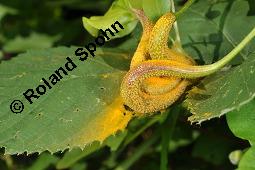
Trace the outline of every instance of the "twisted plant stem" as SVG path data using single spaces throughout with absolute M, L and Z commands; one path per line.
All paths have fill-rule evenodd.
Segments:
M 210 72 L 212 73 L 218 70 L 228 63 L 229 62 L 244 48 L 255 36 L 255 26 L 250 33 L 237 45 L 234 49 L 223 58 L 220 60 L 210 65 L 205 66 L 208 68 L 208 73 Z
M 198 66 L 193 67 L 196 68 L 196 73 L 194 73 L 194 77 L 196 77 L 205 76 L 213 73 L 219 70 L 220 69 L 229 62 L 246 46 L 255 36 L 255 26 L 250 33 L 236 46 L 233 50 L 220 60 L 210 65 Z M 196 0 L 188 0 L 180 10 L 175 13 L 176 18 L 180 17 L 195 1 Z M 176 36 L 176 41 L 179 42 L 180 42 L 180 37 L 179 35 L 177 26 L 175 26 Z M 174 4 L 173 0 L 170 0 L 172 5 L 172 10 L 174 10 Z M 189 76 L 189 73 L 185 73 L 186 76 L 192 78 L 192 72 Z

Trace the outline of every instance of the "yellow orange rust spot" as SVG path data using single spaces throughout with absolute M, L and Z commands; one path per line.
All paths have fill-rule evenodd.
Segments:
M 128 123 L 132 118 L 133 117 L 132 112 L 126 110 L 123 105 L 123 101 L 119 95 L 117 98 L 100 113 L 96 114 L 98 116 L 96 116 L 88 121 L 90 122 L 84 122 L 84 129 L 81 130 L 81 133 L 77 134 L 74 141 L 71 142 L 77 145 L 78 144 L 88 144 L 96 140 L 102 142 L 109 136 L 116 133 L 117 131 L 125 129 Z

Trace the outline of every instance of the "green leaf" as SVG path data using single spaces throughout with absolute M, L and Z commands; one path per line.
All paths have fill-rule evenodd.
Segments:
M 93 142 L 92 144 L 88 145 L 82 150 L 80 148 L 76 148 L 70 151 L 66 152 L 64 156 L 57 164 L 57 169 L 64 169 L 72 167 L 73 165 L 74 164 L 81 159 L 84 158 L 99 149 L 106 145 L 110 147 L 112 151 L 118 150 L 117 149 L 123 140 L 127 133 L 128 132 L 124 130 L 124 131 L 120 133 L 116 133 L 115 135 L 110 136 L 105 140 L 103 144 L 101 144 L 98 142 Z
M 117 149 L 123 140 L 127 133 L 128 132 L 124 130 L 124 131 L 120 133 L 116 133 L 115 135 L 110 136 L 105 140 L 103 144 L 101 144 L 98 142 L 94 142 L 91 144 L 87 146 L 82 150 L 80 148 L 76 148 L 68 152 L 66 152 L 64 156 L 56 165 L 57 169 L 66 169 L 72 167 L 73 165 L 74 164 L 81 159 L 84 158 L 97 150 L 98 150 L 106 145 L 110 147 L 112 151 L 118 150 Z
M 197 86 L 190 90 L 185 101 L 185 105 L 186 105 L 193 115 L 189 117 L 189 121 L 193 122 L 197 122 L 201 123 L 203 121 L 208 120 L 215 117 L 219 117 L 229 112 L 239 108 L 243 105 L 251 101 L 255 96 L 255 75 L 255 53 L 251 53 L 243 64 L 229 70 L 220 72 L 214 75 L 207 77 Z
M 170 0 L 143 0 L 143 9 L 147 17 L 148 16 L 151 20 L 155 21 L 161 16 L 170 11 Z
M 228 114 L 227 115 L 227 119 L 228 125 L 230 129 L 235 135 L 236 136 L 250 141 L 250 143 L 255 144 L 255 116 L 254 112 L 255 108 L 255 100 L 252 100 L 252 101 L 238 109 L 238 110 L 233 111 Z
M 3 59 L 4 55 L 2 51 L 0 51 L 0 64 L 2 59 Z
M 133 117 L 131 113 L 122 114 L 125 110 L 121 99 L 119 96 L 119 87 L 123 76 L 126 72 L 129 61 L 128 54 L 109 49 L 98 49 L 95 58 L 90 57 L 86 60 L 81 62 L 78 57 L 74 57 L 74 52 L 77 48 L 70 48 L 60 47 L 46 50 L 34 50 L 20 55 L 10 61 L 3 61 L 0 65 L 0 118 L 0 146 L 5 147 L 5 152 L 11 154 L 27 152 L 27 153 L 40 152 L 47 150 L 51 152 L 62 151 L 68 148 L 78 147 L 83 148 L 87 145 L 95 141 L 101 142 L 106 138 L 120 130 L 124 129 L 129 121 Z M 55 71 L 61 67 L 65 69 L 66 59 L 67 55 L 77 67 L 66 75 L 55 85 L 50 90 L 46 85 L 46 92 L 37 99 L 33 99 L 34 104 L 29 103 L 22 94 L 28 89 L 33 89 L 37 95 L 36 89 L 39 84 L 44 85 L 42 78 L 48 79 Z M 23 101 L 25 109 L 21 114 L 13 114 L 10 109 L 10 105 L 14 99 Z
M 78 164 L 74 164 L 70 169 L 71 170 L 88 170 L 87 165 L 86 163 L 76 163 Z
M 3 50 L 7 52 L 22 52 L 31 49 L 39 49 L 52 47 L 54 42 L 55 42 L 60 39 L 60 36 L 51 36 L 43 34 L 37 33 L 31 33 L 28 37 L 24 37 L 18 36 L 14 39 L 6 42 L 3 47 Z
M 251 31 L 255 24 L 255 16 L 247 16 L 249 9 L 249 3 L 245 0 L 236 0 L 218 1 L 200 0 L 190 6 L 186 12 L 182 14 L 178 20 L 178 24 L 180 32 L 181 41 L 185 50 L 189 54 L 195 59 L 199 59 L 205 62 L 206 64 L 214 62 L 226 55 Z M 243 57 L 245 59 L 250 52 L 255 51 L 255 41 L 252 41 L 243 49 L 238 58 L 233 61 L 233 63 L 240 63 L 240 61 Z
M 32 166 L 27 169 L 28 170 L 43 170 L 47 169 L 50 165 L 55 164 L 58 160 L 58 158 L 57 157 L 46 152 L 47 153 L 41 153 L 43 154 L 39 155 L 39 158 L 34 162 Z
M 192 152 L 192 156 L 197 158 L 201 158 L 208 162 L 209 162 L 215 165 L 219 165 L 227 161 L 229 152 L 231 152 L 233 145 L 232 145 L 230 140 L 229 140 L 225 138 L 219 137 L 218 138 L 219 134 L 216 138 L 215 134 L 216 136 L 215 130 L 212 134 L 212 132 L 204 134 L 203 134 L 200 136 L 198 138 L 195 142 Z
M 17 10 L 14 9 L 3 5 L 1 3 L 0 6 L 0 22 L 1 20 L 5 15 L 10 14 L 17 14 Z
M 142 9 L 143 1 L 144 0 L 128 0 L 132 8 L 138 9 Z
M 255 168 L 255 148 L 254 146 L 250 148 L 243 156 L 240 162 L 237 170 L 254 170 Z
M 117 133 L 113 136 L 108 137 L 105 141 L 105 144 L 111 148 L 111 151 L 116 151 L 119 147 L 123 141 L 127 134 L 127 132 L 128 131 L 124 130 L 121 132 Z
M 169 152 L 173 153 L 174 152 L 181 147 L 184 147 L 190 144 L 196 140 L 199 136 L 200 134 L 197 130 L 191 129 L 189 124 L 183 124 L 179 123 L 175 128 L 175 130 L 172 138 L 169 143 Z
M 112 39 L 119 38 L 129 34 L 133 31 L 138 22 L 136 18 L 132 12 L 131 14 L 130 6 L 129 2 L 126 0 L 116 0 L 118 1 L 114 1 L 114 2 L 110 8 L 105 14 L 104 16 L 93 16 L 89 18 L 83 17 L 82 19 L 84 27 L 92 36 L 98 36 L 99 32 L 100 29 L 104 30 L 111 27 L 111 25 L 115 23 L 117 20 L 124 28 L 124 30 L 115 35 L 110 37 Z
M 82 158 L 83 158 L 94 152 L 100 148 L 100 143 L 96 142 L 95 142 L 91 144 L 90 145 L 85 147 L 84 150 L 79 149 L 81 148 L 76 148 L 70 151 L 71 152 L 66 152 L 63 158 L 57 163 L 56 168 L 59 169 L 64 169 L 69 168 L 75 163 Z

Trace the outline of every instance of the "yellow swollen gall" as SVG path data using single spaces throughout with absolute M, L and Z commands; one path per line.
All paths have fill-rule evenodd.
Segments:
M 121 89 L 121 95 L 124 100 L 125 104 L 136 112 L 141 113 L 148 113 L 158 111 L 167 107 L 177 100 L 182 94 L 190 83 L 185 79 L 172 76 L 164 75 L 164 70 L 163 73 L 156 71 L 156 74 L 148 74 L 147 73 L 147 65 L 142 65 L 145 67 L 140 67 L 139 65 L 148 61 L 160 61 L 164 63 L 166 61 L 172 61 L 182 65 L 194 65 L 195 63 L 191 58 L 169 48 L 167 44 L 168 38 L 169 33 L 175 20 L 175 16 L 171 13 L 168 13 L 164 15 L 154 24 L 146 17 L 142 11 L 135 10 L 135 12 L 137 15 L 143 26 L 143 33 L 137 49 L 132 59 L 131 63 L 130 70 L 124 78 L 122 82 Z M 148 66 L 155 66 L 153 70 L 161 68 L 156 68 L 157 64 L 155 65 L 153 64 Z M 155 75 L 158 73 L 160 73 L 159 75 Z
M 164 15 L 154 24 L 144 15 L 143 11 L 134 10 L 143 26 L 143 34 L 139 43 L 137 50 L 136 50 L 132 59 L 130 69 L 122 80 L 120 93 L 124 103 L 137 113 L 149 113 L 159 111 L 166 108 L 176 101 L 184 92 L 186 88 L 190 83 L 190 80 L 209 75 L 219 70 L 237 55 L 255 36 L 255 28 L 229 53 L 220 60 L 210 65 L 197 66 L 193 59 L 185 54 L 176 51 L 172 48 L 169 48 L 167 44 L 169 33 L 176 18 L 173 13 L 169 12 Z M 177 12 L 176 16 L 178 16 L 185 10 L 179 10 L 182 12 Z M 191 4 L 191 0 L 189 4 L 184 9 Z

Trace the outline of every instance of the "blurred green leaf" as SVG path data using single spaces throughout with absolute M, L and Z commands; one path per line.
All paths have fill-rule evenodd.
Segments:
M 130 5 L 128 1 L 126 0 L 115 0 L 110 9 L 106 12 L 104 16 L 93 16 L 89 18 L 83 17 L 82 19 L 84 27 L 90 34 L 94 36 L 98 36 L 99 30 L 102 29 L 104 30 L 110 27 L 111 27 L 111 25 L 117 21 L 124 27 L 124 30 L 120 32 L 114 36 L 111 36 L 111 39 L 119 38 L 124 36 L 127 35 L 133 31 L 138 22 L 133 13 L 131 13 L 130 9 Z
M 228 114 L 227 115 L 227 119 L 228 125 L 230 129 L 235 135 L 236 136 L 246 140 L 248 140 L 251 142 L 249 143 L 255 144 L 255 100 L 253 100 L 247 104 L 243 105 L 242 107 L 237 110 L 233 111 Z
M 196 140 L 200 134 L 198 131 L 190 128 L 190 125 L 181 123 L 176 126 L 173 136 L 169 143 L 169 152 L 173 153 L 174 152 L 181 147 L 184 147 L 190 144 Z
M 88 11 L 93 10 L 93 11 L 97 10 L 101 12 L 103 12 L 107 10 L 107 7 L 111 5 L 111 0 L 107 1 L 103 0 L 96 0 L 96 4 L 95 1 L 87 0 L 46 0 L 46 4 L 49 6 L 56 6 L 54 7 L 63 6 L 67 6 L 68 8 L 84 10 Z
M 255 148 L 254 146 L 248 149 L 248 150 L 243 156 L 240 162 L 237 170 L 254 170 L 255 168 Z
M 142 144 L 137 147 L 136 148 L 134 152 L 131 157 L 126 158 L 123 162 L 119 162 L 119 165 L 114 169 L 117 170 L 126 170 L 130 169 L 131 166 L 142 157 L 143 153 L 144 155 L 158 139 L 160 136 L 159 137 L 160 132 L 159 131 L 155 133 L 149 138 L 150 139 L 145 140 Z
M 129 144 L 142 134 L 145 130 L 151 126 L 156 123 L 160 121 L 161 116 L 153 116 L 155 117 L 145 118 L 141 119 L 141 118 L 136 120 L 136 119 L 131 122 L 129 126 L 129 130 L 126 138 L 125 139 L 124 143 L 122 144 L 125 146 Z M 134 128 L 133 130 L 131 129 Z M 146 122 L 143 122 L 144 121 Z
M 37 33 L 32 33 L 27 37 L 23 37 L 19 36 L 12 40 L 9 40 L 4 44 L 3 49 L 6 52 L 23 52 L 27 50 L 34 49 L 40 49 L 52 47 L 54 42 L 55 42 L 60 39 L 60 36 L 51 36 L 43 34 Z
M 148 16 L 151 20 L 155 21 L 161 16 L 170 11 L 171 4 L 170 6 L 170 0 L 143 0 L 143 9 L 147 17 Z
M 228 155 L 231 151 L 232 150 L 232 146 L 231 145 L 227 139 L 221 137 L 217 137 L 215 134 L 211 134 L 207 133 L 208 134 L 204 134 L 198 137 L 194 145 L 192 152 L 192 156 L 194 157 L 201 158 L 208 162 L 212 163 L 215 165 L 219 165 L 228 160 Z
M 111 148 L 111 151 L 116 151 L 119 147 L 120 145 L 123 141 L 127 134 L 127 131 L 125 130 L 121 131 L 123 132 L 119 132 L 114 135 L 107 138 L 104 143 Z
M 98 150 L 106 145 L 110 147 L 111 149 L 111 151 L 115 151 L 119 146 L 123 140 L 127 133 L 128 132 L 124 130 L 123 132 L 120 132 L 110 136 L 105 140 L 103 144 L 101 144 L 98 142 L 94 142 L 91 144 L 87 146 L 82 150 L 80 148 L 76 148 L 70 151 L 66 152 L 64 156 L 56 165 L 57 169 L 64 169 L 72 167 L 73 165 L 74 164 L 81 159 L 84 158 L 97 150 Z
M 64 169 L 72 167 L 74 163 L 75 163 L 79 160 L 85 157 L 94 152 L 100 148 L 101 148 L 101 146 L 99 142 L 93 142 L 93 143 L 87 146 L 82 150 L 79 148 L 74 148 L 73 150 L 66 152 L 63 158 L 57 162 L 56 167 L 58 169 Z
M 0 51 L 0 62 L 3 58 L 3 56 L 4 56 L 2 51 Z
M 5 15 L 10 14 L 17 14 L 17 10 L 14 9 L 7 6 L 5 6 L 1 4 L 0 5 L 0 22 L 1 20 Z
M 71 170 L 87 170 L 87 164 L 83 163 L 76 163 L 78 164 L 74 164 L 70 169 Z
M 43 154 L 39 155 L 39 158 L 34 162 L 32 166 L 27 169 L 28 170 L 43 170 L 47 169 L 50 165 L 54 165 L 58 160 L 59 159 L 55 156 L 51 154 L 46 152 L 47 153 L 41 153 Z

